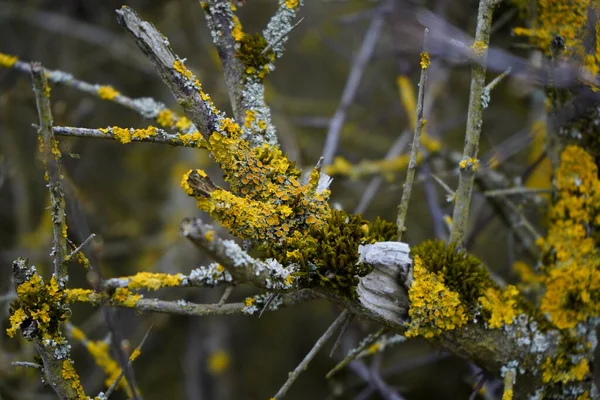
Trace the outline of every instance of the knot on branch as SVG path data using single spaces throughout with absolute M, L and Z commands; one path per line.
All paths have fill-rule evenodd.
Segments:
M 404 324 L 406 320 L 409 304 L 406 287 L 402 284 L 410 273 L 412 262 L 409 256 L 410 249 L 406 243 L 396 242 L 380 242 L 372 244 L 359 246 L 359 263 L 371 265 L 373 269 L 371 273 L 361 278 L 356 291 L 360 303 L 367 309 L 380 318 L 398 324 Z

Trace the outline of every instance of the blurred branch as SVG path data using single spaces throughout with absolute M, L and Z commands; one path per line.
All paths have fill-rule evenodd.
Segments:
M 351 66 L 351 69 L 346 82 L 339 105 L 334 115 L 329 122 L 329 126 L 322 154 L 324 161 L 324 165 L 329 165 L 332 161 L 337 149 L 340 133 L 345 120 L 347 111 L 354 99 L 358 90 L 363 73 L 374 51 L 383 25 L 384 10 L 383 8 L 374 15 L 370 25 L 365 35 L 360 49 Z
M 13 19 L 22 21 L 29 24 L 37 26 L 47 31 L 72 37 L 79 40 L 102 47 L 117 61 L 139 70 L 147 74 L 152 74 L 153 70 L 146 59 L 133 52 L 131 47 L 123 41 L 123 37 L 114 33 L 109 30 L 83 22 L 67 16 L 26 6 L 5 1 L 0 2 L 0 19 Z
M 348 310 L 344 310 L 329 327 L 326 331 L 317 341 L 313 347 L 297 367 L 289 375 L 287 380 L 274 397 L 276 399 L 282 399 L 285 395 L 291 386 L 302 372 L 307 369 L 310 362 L 330 338 L 332 337 L 339 327 L 343 325 L 348 318 L 350 318 L 351 314 Z

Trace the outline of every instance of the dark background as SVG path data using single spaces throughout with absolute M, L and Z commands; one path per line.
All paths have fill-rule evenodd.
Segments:
M 180 175 L 189 168 L 205 168 L 217 181 L 220 175 L 204 151 L 149 144 L 60 138 L 69 193 L 69 238 L 79 243 L 92 232 L 98 235 L 89 253 L 105 277 L 128 275 L 140 270 L 185 273 L 211 261 L 178 235 L 178 224 L 184 216 L 200 215 L 193 202 L 179 187 Z M 134 347 L 152 324 L 153 329 L 134 368 L 144 399 L 266 399 L 272 396 L 340 311 L 326 302 L 314 302 L 262 316 L 191 318 L 154 314 L 140 315 L 124 310 L 117 311 L 119 329 Z M 46 68 L 63 70 L 86 82 L 113 85 L 128 97 L 153 97 L 177 109 L 171 94 L 127 34 L 117 25 L 114 12 L 124 2 L 105 0 L 67 0 L 41 1 L 0 1 L 0 51 L 43 63 Z M 267 78 L 267 95 L 282 147 L 302 168 L 312 168 L 321 154 L 329 119 L 335 112 L 351 66 L 378 1 L 307 1 L 299 14 L 307 18 L 291 35 L 285 56 L 276 63 L 276 71 Z M 0 320 L 6 329 L 12 290 L 10 262 L 18 256 L 29 257 L 44 275 L 49 277 L 51 233 L 47 209 L 48 197 L 37 152 L 36 111 L 29 76 L 16 71 L 0 69 Z M 352 162 L 382 158 L 398 136 L 407 129 L 407 118 L 395 85 L 397 74 L 408 74 L 417 90 L 421 28 L 411 19 L 410 6 L 396 3 L 395 11 L 385 17 L 385 25 L 346 118 L 337 154 Z M 365 359 L 365 364 L 379 371 L 387 383 L 409 399 L 467 399 L 478 379 L 468 362 L 445 354 L 416 338 L 390 348 L 381 356 Z M 221 109 L 230 110 L 216 54 L 197 0 L 129 0 L 124 3 L 155 24 L 198 77 Z M 470 74 L 468 66 L 434 61 L 429 78 L 427 118 L 429 131 L 446 149 L 462 150 Z M 348 368 L 331 383 L 323 377 L 360 339 L 379 328 L 354 320 L 333 360 L 328 357 L 329 346 L 291 388 L 288 399 L 363 398 L 380 399 Z M 413 244 L 448 233 L 439 216 L 452 213 L 442 190 L 422 171 L 433 170 L 454 188 L 456 181 L 455 167 L 434 158 L 419 170 L 408 218 L 405 240 Z M 481 144 L 482 154 L 490 155 L 503 140 L 529 134 L 530 90 L 507 78 L 492 93 L 492 103 L 485 113 Z M 95 128 L 108 126 L 145 127 L 150 123 L 132 111 L 69 88 L 53 85 L 52 99 L 55 124 Z M 511 234 L 498 218 L 490 217 L 490 208 L 479 193 L 472 199 L 476 233 L 470 236 L 469 249 L 510 281 L 512 263 L 523 257 Z M 40 383 L 36 372 L 12 367 L 10 361 L 33 359 L 33 349 L 27 342 L 0 334 L 0 399 L 53 399 L 53 394 Z M 440 0 L 419 2 L 470 34 L 474 32 L 478 2 Z M 394 221 L 405 172 L 400 171 L 384 182 L 365 214 L 369 220 L 379 216 Z M 528 52 L 513 46 L 525 40 L 511 36 L 512 27 L 527 25 L 507 1 L 498 9 L 492 45 L 526 56 Z M 353 180 L 338 176 L 333 183 L 331 201 L 349 211 L 353 211 L 371 177 Z M 103 390 L 103 374 L 80 344 L 73 343 L 76 365 L 88 396 Z M 245 32 L 261 31 L 277 5 L 274 0 L 248 0 L 239 13 Z M 107 331 L 100 311 L 86 306 L 74 306 L 72 321 L 94 340 L 104 339 Z M 201 303 L 217 302 L 224 288 L 162 291 L 157 295 L 164 299 L 184 299 Z M 511 178 L 517 178 L 528 166 L 528 148 L 523 148 L 500 167 Z M 70 269 L 72 287 L 89 287 L 83 268 L 74 264 Z M 226 369 L 211 372 L 208 361 L 225 352 L 230 362 Z M 236 287 L 230 300 L 239 301 L 256 292 L 250 288 Z

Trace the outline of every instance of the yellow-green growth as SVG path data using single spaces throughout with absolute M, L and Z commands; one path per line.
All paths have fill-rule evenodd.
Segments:
M 546 239 L 538 242 L 544 251 L 543 266 L 545 277 L 546 291 L 541 303 L 541 310 L 549 315 L 553 323 L 560 329 L 572 328 L 581 322 L 585 322 L 590 318 L 600 316 L 600 253 L 597 247 L 599 236 L 597 232 L 600 226 L 600 182 L 598 178 L 598 170 L 593 158 L 582 148 L 575 146 L 567 146 L 561 156 L 560 166 L 556 172 L 555 181 L 558 196 L 550 211 L 551 221 Z
M 140 272 L 132 276 L 123 278 L 129 280 L 128 288 L 135 290 L 144 289 L 153 290 L 157 290 L 164 287 L 170 287 L 179 286 L 183 280 L 182 275 L 174 275 L 163 273 Z
M 441 241 L 426 241 L 411 249 L 411 255 L 414 257 L 419 256 L 424 267 L 429 271 L 443 277 L 445 285 L 452 291 L 458 293 L 465 306 L 470 308 L 478 305 L 480 297 L 484 296 L 486 290 L 491 287 L 495 287 L 487 271 L 481 262 L 477 258 L 461 249 L 457 249 L 451 245 L 447 245 Z
M 244 34 L 240 41 L 240 47 L 237 53 L 237 56 L 241 61 L 244 66 L 244 70 L 247 75 L 257 78 L 261 80 L 270 72 L 268 65 L 274 60 L 275 56 L 272 50 L 268 50 L 263 55 L 263 51 L 268 45 L 266 40 L 261 34 L 255 33 L 257 34 Z
M 519 315 L 520 311 L 518 307 L 519 299 L 519 292 L 515 286 L 509 285 L 504 291 L 491 287 L 486 289 L 484 296 L 480 297 L 479 300 L 483 308 L 489 312 L 490 316 L 488 322 L 490 328 L 500 328 L 504 325 L 511 325 L 514 319 Z
M 28 279 L 17 287 L 17 299 L 11 305 L 11 309 L 10 326 L 7 330 L 7 334 L 12 337 L 16 333 L 17 329 L 24 329 L 24 327 L 36 327 L 30 332 L 31 338 L 56 340 L 60 335 L 59 324 L 66 319 L 69 311 L 69 310 L 61 305 L 64 297 L 64 293 L 60 288 L 56 280 L 53 276 L 49 282 L 44 283 L 39 274 L 34 274 Z
M 213 184 L 208 185 L 208 181 L 204 182 L 211 190 L 200 190 L 188 179 L 187 183 L 198 199 L 198 206 L 212 215 L 223 225 L 238 237 L 262 241 L 282 239 L 297 230 L 303 230 L 311 226 L 321 226 L 331 213 L 327 201 L 329 194 L 327 190 L 317 193 L 315 181 L 305 185 L 299 184 L 300 172 L 277 147 L 267 145 L 251 148 L 249 143 L 240 138 L 241 128 L 233 121 L 225 118 L 220 126 L 224 134 L 214 132 L 209 139 L 209 145 L 214 159 L 225 173 L 225 180 L 229 183 L 230 191 L 219 189 Z M 196 185 L 202 176 L 195 176 Z
M 413 273 L 414 281 L 409 290 L 410 307 L 409 312 L 410 322 L 404 336 L 410 337 L 419 335 L 429 338 L 439 335 L 444 330 L 452 330 L 467 323 L 468 319 L 467 312 L 458 293 L 449 288 L 442 273 L 431 272 L 424 264 L 420 256 L 415 255 L 413 261 Z
M 358 278 L 367 274 L 371 271 L 371 266 L 362 264 L 358 265 L 358 245 L 373 243 L 377 241 L 393 240 L 397 235 L 396 224 L 378 219 L 373 223 L 363 220 L 360 215 L 350 215 L 338 210 L 332 210 L 331 215 L 320 227 L 312 226 L 303 231 L 296 231 L 281 242 L 271 242 L 263 247 L 268 257 L 273 257 L 285 265 L 295 263 L 301 266 L 296 278 L 301 280 L 303 285 L 310 286 L 319 285 L 332 290 L 348 298 L 356 297 L 355 288 L 358 283 Z

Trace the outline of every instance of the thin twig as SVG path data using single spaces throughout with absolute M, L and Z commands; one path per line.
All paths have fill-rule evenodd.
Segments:
M 71 259 L 75 256 L 92 240 L 93 240 L 96 235 L 92 233 L 87 239 L 86 239 L 76 248 L 67 256 L 67 259 Z
M 540 188 L 518 187 L 511 188 L 490 190 L 485 191 L 484 194 L 487 197 L 499 197 L 517 195 L 521 195 L 525 196 L 530 195 L 536 195 L 542 193 L 551 193 L 553 189 L 547 188 Z
M 31 368 L 37 369 L 39 370 L 43 369 L 43 366 L 39 364 L 33 362 L 19 361 L 18 361 L 11 362 L 11 365 L 16 366 Z
M 69 87 L 102 100 L 113 102 L 136 112 L 145 118 L 152 119 L 156 121 L 160 115 L 166 112 L 172 117 L 172 127 L 175 127 L 180 122 L 180 118 L 174 112 L 170 110 L 162 103 L 150 97 L 134 98 L 129 97 L 116 90 L 116 96 L 101 96 L 101 89 L 108 88 L 115 89 L 108 85 L 94 84 L 79 80 L 69 73 L 58 70 L 52 70 L 44 68 L 44 74 L 50 83 Z M 30 73 L 31 71 L 30 63 L 23 61 L 16 61 L 11 68 L 19 72 Z M 190 133 L 198 130 L 193 124 L 181 131 L 184 133 Z
M 493 11 L 499 0 L 480 0 L 475 40 L 473 46 L 476 62 L 472 66 L 472 71 L 465 143 L 462 162 L 470 162 L 469 166 L 460 168 L 459 182 L 456 194 L 450 241 L 457 246 L 462 246 L 466 231 L 475 173 L 479 142 L 483 116 L 484 102 L 482 95 L 484 95 L 487 54 L 489 43 Z
M 412 190 L 417 164 L 417 158 L 419 150 L 421 133 L 426 122 L 423 117 L 423 109 L 425 89 L 427 81 L 427 74 L 429 66 L 429 55 L 427 52 L 427 45 L 428 29 L 426 28 L 424 32 L 423 47 L 423 52 L 421 56 L 421 71 L 417 101 L 417 115 L 415 129 L 411 148 L 409 165 L 408 166 L 406 179 L 403 188 L 402 198 L 398 206 L 397 226 L 398 232 L 398 241 L 402 241 L 402 236 L 405 229 L 405 221 Z
M 354 349 L 339 363 L 331 370 L 327 373 L 326 378 L 329 379 L 336 373 L 347 366 L 351 362 L 355 359 L 367 348 L 378 340 L 388 329 L 384 327 L 375 333 L 370 335 L 361 342 L 359 346 Z
M 112 383 L 107 390 L 104 396 L 105 399 L 107 400 L 114 391 L 120 382 L 124 375 L 124 371 L 122 369 L 118 376 Z M 133 356 L 136 352 L 140 352 L 153 327 L 152 325 L 147 331 L 140 343 L 132 353 Z M 134 361 L 134 358 L 130 356 L 127 365 L 129 369 Z
M 354 315 L 355 314 L 350 314 L 346 319 L 343 324 L 330 352 L 330 357 L 334 357 L 333 356 L 340 343 L 343 336 L 344 335 L 353 319 Z
M 227 286 L 217 305 L 224 305 L 230 296 L 233 290 L 233 286 Z
M 285 395 L 291 386 L 301 373 L 303 371 L 307 368 L 310 362 L 319 351 L 351 314 L 346 308 L 329 327 L 326 331 L 317 341 L 313 347 L 293 372 L 290 373 L 288 379 L 274 397 L 276 399 L 282 399 Z
M 475 400 L 476 397 L 479 392 L 485 383 L 487 376 L 482 371 L 482 375 L 476 386 L 473 390 L 469 398 L 469 400 Z
M 343 91 L 340 103 L 334 115 L 329 122 L 329 127 L 323 150 L 324 165 L 331 164 L 337 148 L 341 131 L 346 117 L 347 110 L 352 103 L 358 90 L 362 75 L 368 62 L 371 58 L 377 43 L 383 24 L 383 12 L 378 12 L 374 17 L 363 40 L 361 47 L 356 57 L 353 62 L 350 73 Z

